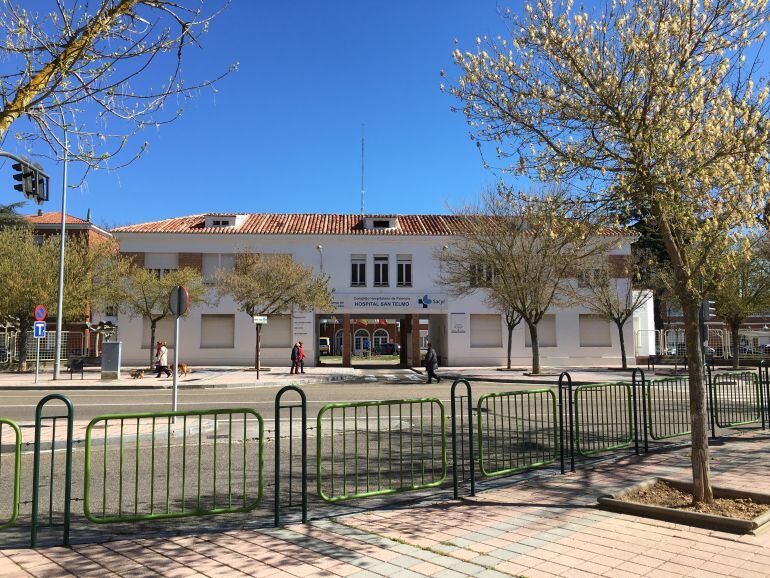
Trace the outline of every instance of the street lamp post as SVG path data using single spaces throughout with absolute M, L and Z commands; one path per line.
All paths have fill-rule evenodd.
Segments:
M 66 238 L 65 236 L 66 228 L 66 211 L 68 156 L 68 137 L 66 127 L 64 133 L 63 168 L 63 175 L 61 203 L 60 249 L 59 265 L 57 310 L 56 319 L 55 350 L 54 357 L 54 372 L 53 379 L 56 380 L 60 378 L 60 360 L 62 340 L 63 314 L 64 270 L 64 265 Z
M 322 273 L 324 272 L 323 255 L 323 245 L 319 244 L 317 246 L 317 250 L 319 251 L 320 257 L 320 272 Z

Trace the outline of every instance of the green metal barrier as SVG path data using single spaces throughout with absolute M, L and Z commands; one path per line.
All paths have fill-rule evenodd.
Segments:
M 21 458 L 21 440 L 22 442 L 21 430 L 16 422 L 4 418 L 0 418 L 0 487 L 4 488 L 8 487 L 12 487 L 12 501 L 9 518 L 5 521 L 0 523 L 0 530 L 10 527 L 17 521 L 19 513 L 20 480 Z M 14 450 L 12 481 L 10 485 L 5 483 L 2 475 L 3 469 L 2 453 L 3 441 L 3 431 L 8 428 L 12 429 L 15 435 Z
M 84 512 L 89 520 L 96 523 L 126 522 L 252 511 L 261 503 L 264 485 L 264 423 L 260 414 L 248 408 L 102 415 L 92 419 L 86 430 Z M 249 421 L 256 421 L 256 435 L 249 431 Z M 101 488 L 95 488 L 94 481 L 99 479 L 101 473 Z M 94 439 L 96 431 L 103 434 L 99 440 Z M 163 499 L 156 501 L 156 493 Z M 211 443 L 204 443 L 207 436 Z
M 492 393 L 481 396 L 477 404 L 478 426 L 479 467 L 484 476 L 497 476 L 516 473 L 530 469 L 541 467 L 554 463 L 559 458 L 559 446 L 556 397 L 553 391 L 548 388 L 530 390 Z
M 633 443 L 632 389 L 629 383 L 605 383 L 601 384 L 580 385 L 574 388 L 574 400 L 576 443 L 577 452 L 584 456 L 590 457 L 606 451 L 628 447 Z
M 446 448 L 445 407 L 439 399 L 427 398 L 326 404 L 319 412 L 317 418 L 317 487 L 319 496 L 328 503 L 435 487 L 445 482 L 447 469 Z
M 645 393 L 645 402 L 647 406 L 648 431 L 651 439 L 658 441 L 689 435 L 691 426 L 690 417 L 690 405 L 689 382 L 686 376 L 664 378 L 648 381 Z
M 762 416 L 762 397 L 761 386 L 758 373 L 748 371 L 736 373 L 715 373 L 712 377 L 712 387 L 714 403 L 714 417 L 717 427 L 726 428 L 761 422 Z

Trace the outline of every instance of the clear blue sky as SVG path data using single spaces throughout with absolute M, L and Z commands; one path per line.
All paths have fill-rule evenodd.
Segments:
M 359 212 L 360 124 L 366 124 L 366 212 L 447 212 L 447 207 L 474 198 L 483 187 L 496 181 L 484 168 L 461 115 L 448 110 L 454 99 L 439 90 L 441 68 L 450 69 L 455 36 L 465 48 L 473 48 L 476 35 L 500 32 L 504 26 L 493 0 L 415 2 L 374 0 L 277 2 L 234 0 L 230 8 L 215 21 L 203 39 L 203 50 L 190 50 L 185 66 L 190 76 L 213 76 L 238 60 L 240 69 L 217 85 L 217 92 L 202 91 L 176 123 L 142 133 L 150 146 L 144 157 L 121 171 L 90 173 L 85 186 L 71 192 L 68 212 L 82 217 L 90 206 L 96 222 L 117 225 L 211 211 L 274 212 Z M 51 167 L 53 197 L 43 210 L 58 210 L 61 168 Z

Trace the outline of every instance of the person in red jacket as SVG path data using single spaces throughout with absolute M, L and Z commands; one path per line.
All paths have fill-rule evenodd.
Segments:
M 305 373 L 304 368 L 304 359 L 305 355 L 303 349 L 303 345 L 301 341 L 298 341 L 298 351 L 297 360 L 301 371 L 300 372 L 304 374 Z

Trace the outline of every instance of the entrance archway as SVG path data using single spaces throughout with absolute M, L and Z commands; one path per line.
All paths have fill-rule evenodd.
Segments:
M 354 355 L 362 355 L 366 345 L 371 345 L 370 334 L 368 330 L 364 329 L 357 329 L 354 334 L 353 341 L 353 350 Z

